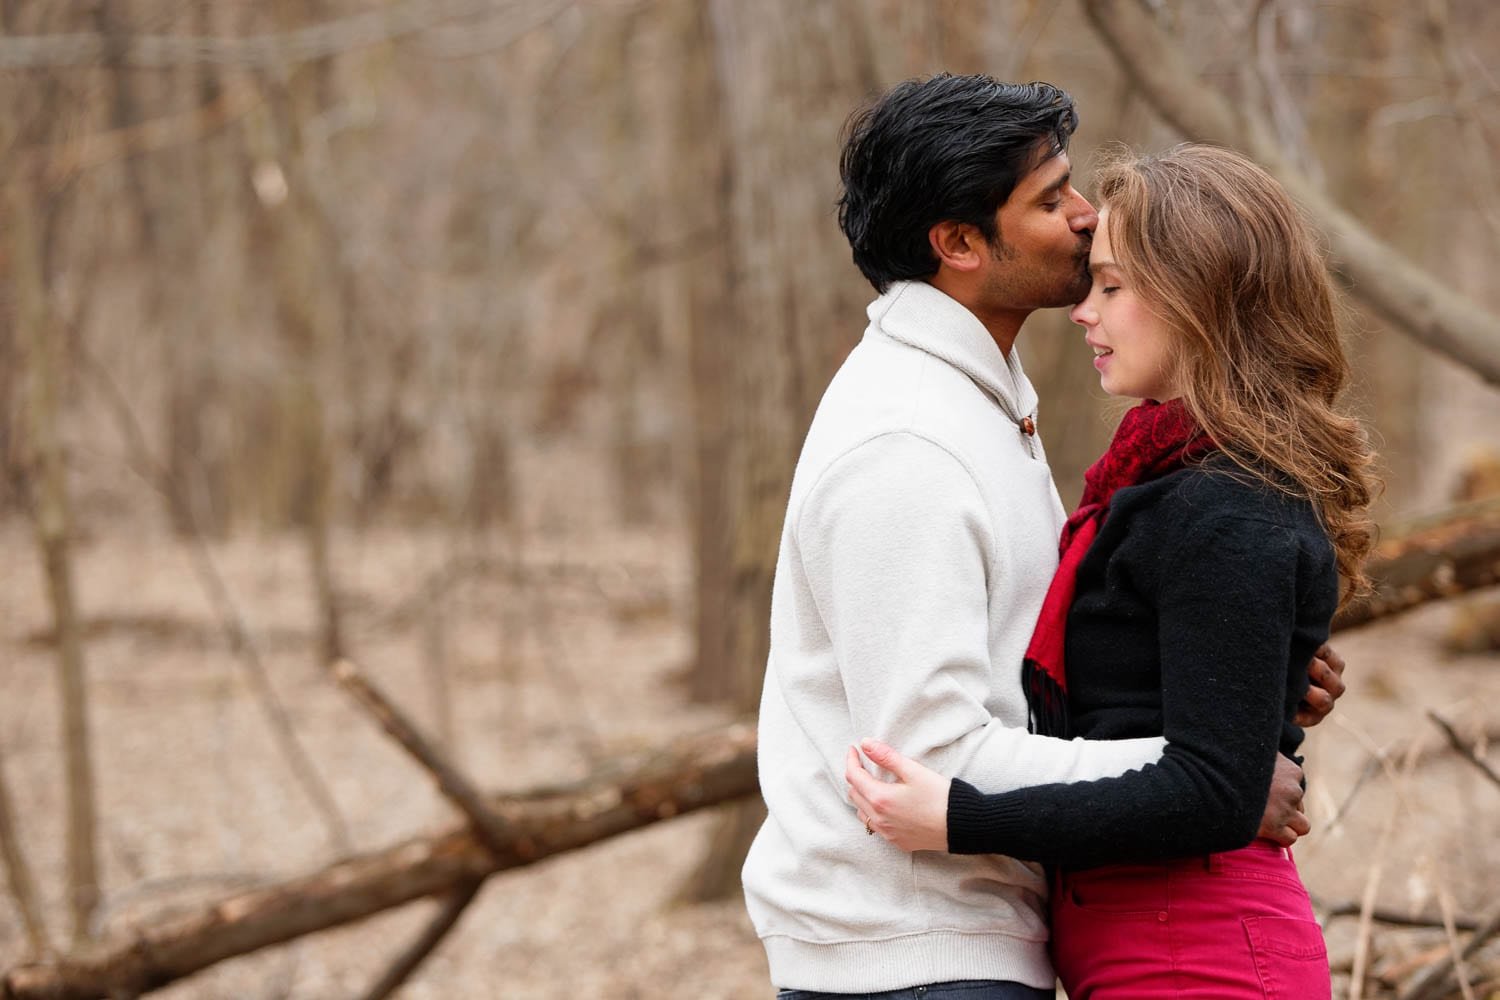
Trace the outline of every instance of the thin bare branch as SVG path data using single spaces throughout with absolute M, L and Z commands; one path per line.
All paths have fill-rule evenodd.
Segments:
M 453 928 L 475 898 L 483 884 L 483 879 L 475 879 L 462 885 L 448 893 L 438 911 L 411 946 L 394 960 L 389 968 L 364 996 L 364 1000 L 385 1000 L 404 984 Z
M 417 730 L 415 724 L 348 660 L 340 660 L 331 667 L 334 678 L 434 779 L 440 791 L 470 820 L 480 840 L 495 850 L 500 850 L 510 834 L 503 817 L 491 810 L 476 786 Z
M 1394 926 L 1420 928 L 1443 928 L 1445 919 L 1439 914 L 1423 914 L 1400 911 L 1374 906 L 1370 911 L 1371 921 Z M 1333 902 L 1321 902 L 1314 898 L 1314 904 L 1326 919 L 1357 916 L 1362 913 L 1361 902 L 1356 900 L 1341 900 Z M 1453 919 L 1454 927 L 1458 930 L 1472 931 L 1480 926 L 1479 918 L 1455 915 Z
M 1454 969 L 1464 1000 L 1476 1000 L 1472 987 L 1469 974 L 1461 955 L 1461 949 L 1459 944 L 1451 894 L 1445 884 L 1439 888 L 1438 898 L 1443 918 L 1443 924 L 1449 950 L 1454 962 Z
M 1443 732 L 1452 748 L 1461 756 L 1472 764 L 1486 777 L 1499 788 L 1500 786 L 1500 776 L 1490 764 L 1478 755 L 1476 751 L 1463 740 L 1449 722 L 1434 711 L 1429 709 L 1426 714 Z
M 1418 744 L 1414 742 L 1407 749 L 1399 774 L 1385 761 L 1387 771 L 1396 781 L 1395 794 L 1381 829 L 1361 899 L 1351 977 L 1349 1000 L 1361 1000 L 1364 989 L 1365 971 L 1368 967 L 1374 907 L 1399 820 L 1405 811 L 1404 780 L 1411 772 L 1416 762 Z
M 1430 966 L 1415 977 L 1405 990 L 1399 994 L 1398 1000 L 1434 1000 L 1447 995 L 1456 961 L 1468 961 L 1487 943 L 1500 933 L 1500 907 L 1496 907 L 1476 930 L 1460 952 L 1456 954 L 1450 951 L 1443 959 Z
M 279 749 L 323 823 L 331 844 L 341 852 L 352 849 L 347 825 L 331 793 L 301 741 L 272 683 L 253 634 L 219 571 L 195 511 L 170 471 L 154 456 L 129 401 L 106 369 L 85 352 L 82 356 L 84 367 L 104 390 L 104 401 L 114 410 L 132 461 L 148 481 L 159 490 L 178 522 L 186 527 L 193 568 L 217 615 L 225 640 L 248 680 L 252 692 L 267 721 Z
M 39 957 L 52 951 L 43 920 L 33 877 L 23 852 L 14 823 L 9 790 L 2 759 L 0 759 L 0 848 L 10 889 L 25 926 L 29 945 L 33 954 Z
M 16 165 L 17 172 L 30 171 L 39 176 L 50 190 L 61 187 L 81 171 L 116 162 L 130 155 L 156 151 L 200 139 L 240 118 L 262 103 L 263 95 L 256 86 L 244 85 L 228 89 L 210 102 L 191 110 L 150 119 L 114 129 L 84 134 L 55 144 L 32 147 L 18 151 Z

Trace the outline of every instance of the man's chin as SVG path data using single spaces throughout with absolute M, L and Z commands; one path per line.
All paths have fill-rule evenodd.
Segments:
M 1057 294 L 1049 299 L 1045 306 L 1047 308 L 1070 308 L 1086 298 L 1091 288 L 1091 280 L 1086 279 L 1081 282 L 1075 281 L 1059 290 Z

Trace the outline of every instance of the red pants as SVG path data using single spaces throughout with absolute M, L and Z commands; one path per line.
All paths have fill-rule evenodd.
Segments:
M 1053 961 L 1071 1000 L 1330 1000 L 1331 988 L 1326 946 L 1289 851 L 1266 840 L 1236 851 L 1151 865 L 1123 865 L 1057 875 L 1051 903 Z

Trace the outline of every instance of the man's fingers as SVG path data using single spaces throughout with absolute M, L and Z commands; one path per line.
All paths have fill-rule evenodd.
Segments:
M 1304 814 L 1298 813 L 1285 825 L 1279 828 L 1272 839 L 1282 847 L 1291 847 L 1303 836 L 1310 832 L 1311 826 Z
M 1342 686 L 1342 676 L 1345 671 L 1346 663 L 1343 657 L 1329 644 L 1325 643 L 1314 655 L 1321 660 L 1340 678 L 1340 683 Z
M 1325 690 L 1334 700 L 1345 692 L 1346 686 L 1341 674 L 1341 670 L 1335 670 L 1331 662 L 1320 657 L 1314 659 L 1310 672 L 1310 676 L 1317 689 Z
M 1318 687 L 1310 687 L 1306 695 L 1299 705 L 1297 715 L 1294 721 L 1300 726 L 1313 724 L 1325 717 L 1334 709 L 1334 698 L 1323 689 Z

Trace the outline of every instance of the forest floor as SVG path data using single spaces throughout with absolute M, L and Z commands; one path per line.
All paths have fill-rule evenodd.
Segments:
M 386 530 L 338 536 L 335 549 L 351 656 L 489 788 L 515 790 L 582 776 L 609 758 L 724 721 L 720 712 L 685 704 L 676 681 L 689 657 L 690 565 L 683 539 L 652 530 L 529 533 L 524 547 Z M 339 853 L 281 755 L 183 545 L 158 530 L 84 540 L 77 570 L 85 619 L 105 901 L 99 920 L 105 934 L 252 884 L 318 869 Z M 1500 723 L 1500 674 L 1494 654 L 1454 656 L 1439 651 L 1455 610 L 1440 606 L 1340 637 L 1351 689 L 1334 718 L 1309 735 L 1310 811 L 1317 829 L 1296 851 L 1308 885 L 1322 903 L 1359 899 L 1377 866 L 1382 906 L 1435 913 L 1445 898 L 1460 916 L 1484 913 L 1500 895 L 1500 790 L 1449 752 L 1424 712 L 1434 709 L 1469 733 Z M 492 879 L 456 929 L 403 992 L 403 997 L 769 998 L 764 957 L 738 899 L 710 906 L 675 903 L 676 892 L 701 856 L 713 815 L 684 817 Z M 292 538 L 244 538 L 213 547 L 213 559 L 254 636 L 272 683 L 343 813 L 355 849 L 374 849 L 452 818 L 427 781 L 315 664 L 310 591 L 300 550 Z M 33 547 L 23 525 L 0 527 L 8 571 L 0 585 L 0 755 L 54 937 L 65 931 L 62 780 L 53 653 Z M 426 921 L 432 904 L 424 901 L 352 926 L 222 964 L 156 994 L 168 998 L 338 998 L 359 996 Z M 1371 948 L 1377 973 L 1443 943 L 1443 933 L 1376 927 Z M 1385 772 L 1360 782 L 1374 751 L 1401 748 L 1415 739 L 1432 748 L 1404 779 Z M 0 969 L 23 956 L 22 926 L 9 900 L 0 896 Z M 1355 920 L 1339 917 L 1327 925 L 1333 963 L 1347 971 L 1355 949 Z

